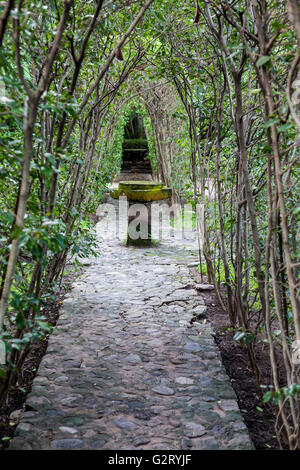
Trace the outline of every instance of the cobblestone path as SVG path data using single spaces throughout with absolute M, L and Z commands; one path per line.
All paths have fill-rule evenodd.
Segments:
M 195 260 L 195 256 L 185 248 L 183 240 L 164 240 L 158 245 L 150 248 L 136 249 L 125 247 L 116 239 L 101 242 L 101 255 L 96 259 L 91 259 L 84 273 L 76 283 L 63 304 L 57 330 L 50 338 L 47 353 L 43 359 L 27 402 L 29 411 L 24 412 L 11 445 L 10 449 L 153 449 L 157 450 L 196 449 L 251 449 L 252 445 L 229 380 L 222 365 L 218 349 L 212 336 L 212 330 L 208 323 L 191 320 L 205 311 L 204 301 L 189 277 L 188 263 Z M 102 221 L 96 226 L 100 236 L 111 227 Z

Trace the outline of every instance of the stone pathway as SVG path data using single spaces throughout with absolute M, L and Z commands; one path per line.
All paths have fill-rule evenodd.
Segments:
M 57 330 L 50 338 L 47 353 L 43 359 L 27 402 L 29 411 L 24 412 L 11 445 L 10 449 L 108 449 L 112 450 L 133 449 L 171 450 L 190 449 L 249 449 L 253 448 L 240 412 L 233 389 L 222 365 L 219 352 L 212 336 L 212 330 L 208 323 L 198 321 L 191 323 L 191 319 L 205 311 L 204 301 L 191 283 L 187 264 L 196 258 L 186 247 L 185 241 L 165 239 L 159 245 L 149 248 L 126 248 L 116 238 L 101 242 L 101 256 L 90 261 L 85 272 L 76 283 L 63 304 Z M 112 230 L 109 219 L 96 225 L 100 237 Z

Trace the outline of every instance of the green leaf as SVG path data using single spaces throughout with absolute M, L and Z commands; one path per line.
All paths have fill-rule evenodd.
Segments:
M 289 129 L 293 127 L 292 123 L 286 123 L 278 127 L 277 128 L 278 132 L 284 132 Z
M 12 223 L 14 220 L 14 215 L 9 212 L 6 212 L 2 214 L 3 219 L 9 223 Z
M 272 399 L 273 395 L 273 391 L 269 391 L 265 393 L 263 397 L 263 402 L 266 403 L 270 401 Z
M 52 331 L 52 327 L 49 323 L 41 321 L 37 321 L 38 326 L 44 331 L 50 332 Z
M 248 344 L 253 342 L 255 338 L 255 334 L 253 333 L 248 333 L 244 339 L 244 341 L 247 345 Z
M 26 320 L 24 316 L 23 312 L 18 312 L 16 319 L 16 323 L 19 330 L 24 330 L 26 326 Z

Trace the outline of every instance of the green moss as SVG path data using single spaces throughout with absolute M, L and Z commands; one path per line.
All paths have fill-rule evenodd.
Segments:
M 172 190 L 168 188 L 163 188 L 156 190 L 151 189 L 149 190 L 128 190 L 130 189 L 122 190 L 113 190 L 110 192 L 110 196 L 115 199 L 117 199 L 121 196 L 126 196 L 130 201 L 137 202 L 148 202 L 162 200 L 170 198 L 172 195 Z
M 110 197 L 114 198 L 112 199 L 117 199 L 122 195 L 123 191 L 121 191 L 118 189 L 112 189 L 114 190 L 110 190 Z
M 158 182 L 146 181 L 121 181 L 119 184 L 119 189 L 122 190 L 148 190 L 161 189 L 163 188 L 163 184 Z
M 119 189 L 110 191 L 110 195 L 112 198 L 117 199 L 121 196 L 126 196 L 130 201 L 137 202 L 148 202 L 161 200 L 170 198 L 172 195 L 172 189 L 165 187 L 162 183 L 145 181 L 124 181 L 119 183 Z
M 151 238 L 145 239 L 139 238 L 135 240 L 131 239 L 128 235 L 127 240 L 127 246 L 131 246 L 146 247 L 152 246 L 153 243 Z

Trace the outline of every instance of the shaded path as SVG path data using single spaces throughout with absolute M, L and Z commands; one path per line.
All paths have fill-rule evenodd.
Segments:
M 190 449 L 247 449 L 252 447 L 231 386 L 223 367 L 209 325 L 200 321 L 191 324 L 191 319 L 205 310 L 204 301 L 191 284 L 187 264 L 196 259 L 184 246 L 184 241 L 165 240 L 158 246 L 146 249 L 128 249 L 115 239 L 101 242 L 101 257 L 91 260 L 85 273 L 76 283 L 63 304 L 57 330 L 50 339 L 47 353 L 42 361 L 27 402 L 31 410 L 24 412 L 10 449 L 155 449 L 159 450 Z M 111 230 L 111 225 L 100 222 L 97 227 L 100 237 L 106 229 Z

